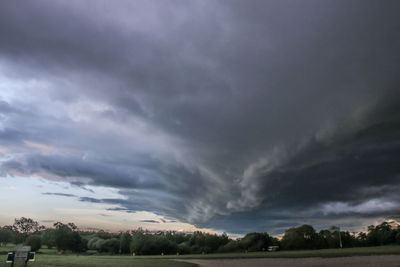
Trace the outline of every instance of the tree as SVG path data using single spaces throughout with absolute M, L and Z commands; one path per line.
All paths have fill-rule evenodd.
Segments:
M 372 225 L 368 227 L 367 244 L 370 245 L 384 245 L 392 243 L 396 242 L 395 241 L 396 231 L 392 229 L 391 225 L 387 222 L 384 222 L 376 226 Z
M 68 247 L 71 251 L 76 252 L 83 252 L 86 248 L 86 244 L 83 240 L 78 232 L 74 232 L 70 233 L 70 240 L 69 247 Z
M 58 251 L 65 250 L 69 249 L 71 241 L 70 238 L 70 234 L 72 233 L 72 229 L 66 224 L 64 224 L 60 222 L 55 222 L 57 223 L 54 223 L 55 230 L 54 234 L 55 240 L 55 244 L 58 250 Z
M 246 236 L 240 240 L 239 244 L 241 248 L 250 251 L 261 251 L 265 250 L 269 247 L 268 246 L 272 245 L 273 241 L 272 237 L 267 234 L 269 233 L 248 233 L 250 234 L 246 234 Z
M 128 232 L 127 233 L 123 233 L 120 238 L 120 253 L 125 254 L 130 253 L 130 245 L 132 237 Z
M 188 241 L 184 241 L 186 242 L 183 242 L 179 244 L 178 244 L 177 248 L 177 252 L 179 252 L 181 254 L 189 254 L 191 253 L 191 249 Z
M 239 242 L 237 241 L 231 240 L 226 244 L 224 245 L 219 247 L 218 252 L 226 253 L 227 252 L 235 252 L 239 251 L 240 247 L 239 246 Z
M 56 245 L 55 240 L 55 230 L 53 229 L 46 229 L 46 230 L 42 232 L 41 236 L 42 240 L 42 244 L 47 246 L 50 249 Z
M 36 252 L 37 251 L 41 248 L 41 244 L 42 245 L 40 236 L 36 235 L 30 235 L 26 240 L 24 245 L 31 246 L 31 250 Z
M 113 238 L 113 235 L 110 233 L 105 232 L 104 230 L 101 230 L 97 232 L 96 235 L 98 237 L 102 239 L 109 239 Z
M 54 224 L 55 228 L 56 228 L 54 233 L 56 246 L 59 251 L 64 250 L 70 250 L 75 252 L 79 252 L 85 250 L 85 246 L 84 242 L 80 236 L 78 232 L 73 232 L 78 228 L 72 223 L 64 224 L 60 222 L 58 222 Z
M 119 240 L 115 238 L 111 238 L 111 239 L 104 240 L 104 241 L 100 247 L 100 251 L 102 252 L 106 252 L 114 254 L 116 254 L 119 252 L 120 246 L 120 240 Z
M 105 241 L 97 236 L 92 238 L 88 241 L 87 245 L 88 249 L 94 250 L 98 250 L 100 249 L 100 245 L 98 245 L 98 241 Z
M 395 240 L 396 238 L 396 243 L 400 245 L 400 230 L 396 235 Z
M 13 226 L 13 230 L 16 232 L 21 234 L 22 238 L 22 240 L 26 240 L 29 234 L 36 233 L 44 229 L 44 226 L 40 226 L 38 222 L 30 218 L 21 217 L 20 219 L 15 219 Z
M 319 235 L 319 248 L 335 248 L 339 247 L 338 242 L 338 235 L 335 236 L 330 230 L 324 229 L 325 230 L 321 230 L 318 235 Z
M 367 244 L 367 234 L 363 232 L 360 232 L 356 237 L 356 246 L 366 246 Z
M 137 231 L 133 233 L 132 237 L 131 246 L 131 251 L 139 255 L 160 255 L 161 253 L 168 254 L 175 254 L 177 251 L 177 244 L 172 241 L 168 240 L 166 236 L 163 234 L 152 235 Z
M 312 249 L 317 248 L 317 235 L 313 227 L 309 225 L 302 225 L 302 226 L 290 228 L 291 229 L 286 230 L 285 234 L 283 237 L 282 242 L 282 246 L 286 249 Z
M 2 244 L 7 245 L 7 243 L 12 242 L 14 233 L 13 234 L 12 227 L 10 226 L 5 226 L 2 228 L 0 228 L 0 247 Z

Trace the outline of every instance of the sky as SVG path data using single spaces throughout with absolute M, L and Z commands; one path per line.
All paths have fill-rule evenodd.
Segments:
M 26 216 L 50 226 L 54 221 L 73 222 L 83 228 L 100 228 L 114 231 L 138 228 L 192 231 L 196 229 L 240 235 L 249 232 L 260 231 L 278 235 L 290 227 L 306 223 L 319 229 L 336 224 L 350 231 L 365 230 L 367 225 L 400 217 L 400 26 L 399 1 L 317 1 L 165 0 L 108 1 L 104 0 L 37 1 L 0 1 L 0 225 L 12 224 L 14 218 Z

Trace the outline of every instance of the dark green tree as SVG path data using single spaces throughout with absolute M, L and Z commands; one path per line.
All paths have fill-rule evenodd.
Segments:
M 367 244 L 370 245 L 374 246 L 379 245 L 383 245 L 390 244 L 395 242 L 396 231 L 393 230 L 391 226 L 388 222 L 384 222 L 376 226 L 372 225 L 368 227 Z
M 132 238 L 132 236 L 127 232 L 128 233 L 123 233 L 120 238 L 120 253 L 125 254 L 127 254 L 131 252 L 130 250 L 130 246 Z
M 250 251 L 263 251 L 267 250 L 268 246 L 272 245 L 273 243 L 273 238 L 266 233 L 250 233 L 245 235 L 239 242 L 240 247 L 245 250 Z
M 400 245 L 400 231 L 397 232 L 399 233 L 397 233 L 395 238 L 396 242 L 396 243 Z
M 31 251 L 37 251 L 41 248 L 42 244 L 41 237 L 39 235 L 33 234 L 35 235 L 31 235 L 26 239 L 25 244 L 26 245 L 31 247 Z
M 72 232 L 71 234 L 70 232 L 70 237 L 69 250 L 73 251 L 74 252 L 82 252 L 86 250 L 86 241 L 85 243 L 78 232 Z
M 101 252 L 106 252 L 110 253 L 115 254 L 119 253 L 120 247 L 120 240 L 119 240 L 116 238 L 110 238 L 112 239 L 103 240 L 105 241 L 101 244 L 100 249 Z
M 295 227 L 291 228 L 287 230 L 286 231 L 282 239 L 282 245 L 284 249 L 312 249 L 317 248 L 317 235 L 313 227 L 309 225 L 301 225 L 303 226 Z
M 57 247 L 58 251 L 62 251 L 69 250 L 76 252 L 80 252 L 86 249 L 84 241 L 83 241 L 78 232 L 74 231 L 78 228 L 72 223 L 64 224 L 60 222 L 58 222 L 54 224 L 55 228 L 54 234 L 56 247 Z
M 96 236 L 96 237 L 91 238 L 88 242 L 87 245 L 88 249 L 93 250 L 100 250 L 100 245 L 101 247 L 102 242 L 104 242 L 104 239 L 102 239 Z
M 110 233 L 105 232 L 104 230 L 101 230 L 97 232 L 96 235 L 98 237 L 102 239 L 109 239 L 114 238 L 114 235 Z
M 234 240 L 230 240 L 228 243 L 219 247 L 218 252 L 224 253 L 229 252 L 236 252 L 240 250 L 239 242 Z
M 9 243 L 13 241 L 14 233 L 11 226 L 5 226 L 1 228 L 0 229 L 0 247 L 3 243 L 3 245 L 7 245 L 7 243 Z
M 55 230 L 53 229 L 46 229 L 41 233 L 42 243 L 42 244 L 47 246 L 50 249 L 56 245 L 55 240 Z
M 335 248 L 339 247 L 338 240 L 338 236 L 335 236 L 334 233 L 327 229 L 324 229 L 320 231 L 318 235 L 319 235 L 319 243 L 318 247 L 321 248 Z

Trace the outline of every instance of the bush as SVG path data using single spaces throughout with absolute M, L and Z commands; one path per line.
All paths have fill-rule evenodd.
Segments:
M 188 242 L 183 242 L 179 244 L 178 243 L 177 250 L 180 254 L 190 254 L 191 252 L 190 246 Z
M 30 246 L 31 246 L 31 250 L 36 252 L 37 251 L 40 249 L 42 244 L 40 236 L 36 235 L 32 235 L 28 237 L 25 242 L 25 245 Z
M 100 250 L 102 252 L 106 252 L 114 254 L 119 253 L 120 246 L 120 242 L 119 240 L 115 238 L 112 238 L 107 240 L 103 240 L 101 241 Z

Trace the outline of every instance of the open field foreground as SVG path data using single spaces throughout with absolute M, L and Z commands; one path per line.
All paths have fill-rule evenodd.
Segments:
M 186 255 L 182 255 L 178 257 L 174 255 L 165 256 L 162 258 L 179 259 L 223 259 L 246 258 L 296 258 L 319 257 L 323 258 L 340 257 L 362 256 L 383 255 L 400 255 L 400 246 L 396 245 L 391 246 L 387 246 L 365 247 L 355 248 L 333 249 L 307 250 L 280 251 L 274 252 L 262 252 L 240 253 L 218 253 L 201 255 L 197 254 Z M 151 258 L 158 257 L 160 256 L 139 256 L 145 258 Z
M 381 255 L 379 256 L 359 256 L 347 257 L 325 258 L 312 257 L 310 258 L 264 258 L 242 259 L 201 260 L 197 259 L 185 260 L 184 261 L 197 264 L 200 267 L 219 267 L 223 266 L 238 267 L 246 267 L 250 266 L 255 267 L 289 267 L 293 266 L 302 267 L 325 266 L 350 266 L 354 267 L 363 266 L 371 266 L 400 267 L 400 255 Z
M 337 249 L 311 250 L 266 252 L 240 253 L 208 254 L 204 255 L 190 255 L 146 256 L 94 255 L 84 255 L 68 254 L 58 255 L 56 249 L 46 249 L 42 248 L 36 257 L 36 261 L 28 264 L 28 266 L 44 266 L 48 267 L 61 266 L 119 266 L 123 267 L 128 266 L 146 267 L 155 266 L 165 267 L 172 266 L 182 267 L 189 266 L 256 266 L 393 266 L 400 267 L 400 246 L 382 246 L 376 247 Z M 10 264 L 5 263 L 6 257 L 5 253 L 12 250 L 12 246 L 0 247 L 0 267 L 6 266 L 10 266 Z M 15 267 L 24 265 L 17 263 Z
M 157 266 L 164 267 L 190 267 L 197 266 L 197 264 L 183 262 L 179 262 L 172 260 L 157 258 L 152 259 L 128 256 L 100 256 L 54 255 L 45 255 L 37 255 L 37 258 L 35 262 L 29 262 L 28 267 L 76 267 L 93 267 L 97 266 L 112 267 L 153 267 Z M 0 267 L 9 267 L 12 265 L 5 263 L 5 256 L 1 255 Z M 14 267 L 23 266 L 23 263 L 19 262 L 14 265 Z

